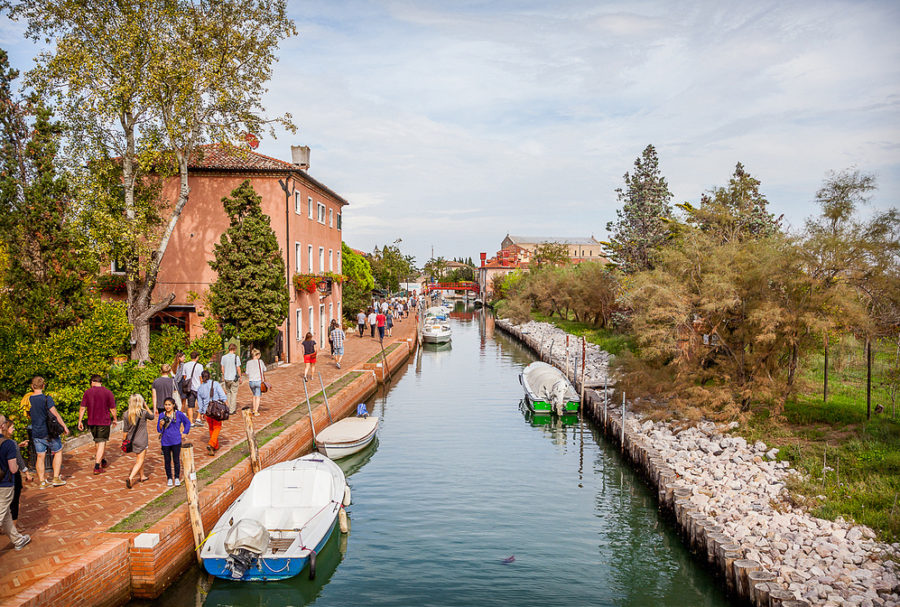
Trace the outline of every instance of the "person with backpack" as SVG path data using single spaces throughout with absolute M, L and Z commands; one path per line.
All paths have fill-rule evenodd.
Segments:
M 21 453 L 20 444 L 15 441 L 15 421 L 12 419 L 0 414 L 0 442 L 7 441 L 12 442 L 15 452 L 18 470 L 14 474 L 14 492 L 10 510 L 14 524 L 18 518 L 20 497 L 23 485 L 23 476 L 30 482 L 33 478 Z
M 182 397 L 182 401 L 187 403 L 189 421 L 193 424 L 196 423 L 197 416 L 196 412 L 197 392 L 200 386 L 200 379 L 201 375 L 204 370 L 204 366 L 198 362 L 200 354 L 197 350 L 191 353 L 191 360 L 183 364 L 180 385 Z
M 128 409 L 124 417 L 123 429 L 126 438 L 129 442 L 130 450 L 138 457 L 126 481 L 126 487 L 130 489 L 137 482 L 143 482 L 149 479 L 144 472 L 144 461 L 149 443 L 149 439 L 146 422 L 155 418 L 154 413 L 150 411 L 142 395 L 138 394 L 132 394 L 129 399 Z M 167 399 L 173 400 L 170 395 Z
M 36 468 L 39 485 L 38 489 L 44 489 L 50 486 L 61 486 L 67 483 L 60 476 L 62 457 L 62 445 L 61 436 L 70 434 L 69 430 L 56 408 L 52 397 L 44 394 L 45 380 L 39 376 L 35 376 L 32 381 L 32 390 L 34 394 L 30 397 L 30 415 L 32 422 L 32 433 L 36 454 Z M 51 452 L 52 461 L 53 479 L 49 482 L 45 480 L 45 459 L 47 451 Z
M 11 511 L 15 490 L 15 476 L 19 471 L 16 445 L 14 441 L 0 438 L 0 515 L 2 531 L 10 540 L 16 550 L 20 550 L 32 540 L 28 534 L 21 534 L 16 528 Z M 5 426 L 7 422 L 5 416 L 0 416 L 3 420 L 1 425 Z
M 211 380 L 209 371 L 204 370 L 201 375 L 201 384 L 196 392 L 199 403 L 199 412 L 206 420 L 209 428 L 210 436 L 207 448 L 208 455 L 214 456 L 219 447 L 218 437 L 223 423 L 229 416 L 226 402 L 227 397 L 222 387 L 218 382 Z
M 157 430 L 160 434 L 160 442 L 164 460 L 164 466 L 167 478 L 167 486 L 173 486 L 173 459 L 174 461 L 174 484 L 179 487 L 181 483 L 180 477 L 181 473 L 180 453 L 182 444 L 182 436 L 189 433 L 191 426 L 189 419 L 185 414 L 175 408 L 174 398 L 167 398 L 164 402 L 164 411 L 160 414 L 157 425 Z

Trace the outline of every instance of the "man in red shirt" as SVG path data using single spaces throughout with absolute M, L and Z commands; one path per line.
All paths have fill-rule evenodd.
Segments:
M 385 331 L 386 317 L 385 313 L 380 310 L 376 316 L 376 324 L 378 329 L 380 341 L 383 341 Z
M 111 424 L 117 422 L 117 415 L 114 395 L 110 390 L 102 386 L 102 378 L 96 374 L 91 376 L 91 387 L 84 394 L 79 411 L 78 426 L 79 431 L 84 431 L 82 420 L 86 410 L 88 414 L 88 426 L 96 445 L 96 454 L 94 470 L 95 475 L 105 471 L 108 462 L 103 458 L 106 443 L 109 439 Z

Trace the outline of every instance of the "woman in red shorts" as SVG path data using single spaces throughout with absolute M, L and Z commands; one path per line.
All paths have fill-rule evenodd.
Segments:
M 308 381 L 309 377 L 315 372 L 315 368 L 317 356 L 316 349 L 316 343 L 311 332 L 307 332 L 304 340 L 302 343 L 304 350 L 304 360 L 305 364 L 304 377 L 304 381 Z

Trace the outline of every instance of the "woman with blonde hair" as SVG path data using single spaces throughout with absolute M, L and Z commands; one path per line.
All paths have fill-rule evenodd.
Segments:
M 147 420 L 154 419 L 154 415 L 148 407 L 143 397 L 139 394 L 132 394 L 129 400 L 128 409 L 124 417 L 124 430 L 126 439 L 130 440 L 131 451 L 137 455 L 136 461 L 126 481 L 126 486 L 130 489 L 137 482 L 142 482 L 149 479 L 144 473 L 144 462 L 149 440 L 146 424 Z
M 259 415 L 259 411 L 261 391 L 261 387 L 266 369 L 266 365 L 261 359 L 261 352 L 255 348 L 251 352 L 251 359 L 245 364 L 245 371 L 248 377 L 248 382 L 252 396 L 252 411 L 253 415 Z

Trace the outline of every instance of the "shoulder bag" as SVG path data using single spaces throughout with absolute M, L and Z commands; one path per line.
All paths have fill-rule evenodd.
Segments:
M 226 403 L 220 400 L 211 400 L 207 406 L 205 415 L 217 421 L 225 421 L 229 418 L 230 414 Z M 213 382 L 210 388 L 210 398 L 214 394 L 215 382 Z
M 196 369 L 197 362 L 190 361 L 194 363 L 193 364 L 192 369 L 190 375 L 184 373 L 181 382 L 181 391 L 186 395 L 190 394 L 193 390 L 193 376 Z M 184 366 L 185 368 L 187 363 L 185 363 Z
M 121 445 L 121 449 L 123 453 L 129 453 L 133 452 L 133 440 L 139 421 L 140 423 L 140 418 L 139 418 L 129 433 L 126 433 L 126 437 L 122 441 Z
M 44 395 L 45 411 L 46 411 L 48 436 L 51 439 L 56 439 L 61 437 L 65 432 L 65 427 L 57 420 L 56 416 L 52 414 L 48 403 L 48 399 L 46 395 Z
M 271 390 L 271 386 L 265 379 L 264 371 L 262 370 L 261 361 L 257 360 L 261 376 L 261 380 L 260 392 L 265 393 Z

